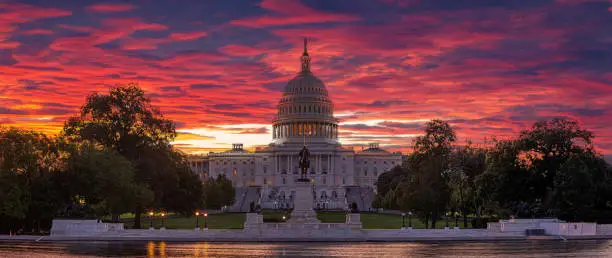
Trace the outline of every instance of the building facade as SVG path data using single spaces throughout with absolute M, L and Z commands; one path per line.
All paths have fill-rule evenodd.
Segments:
M 232 150 L 217 153 L 209 152 L 208 157 L 192 158 L 192 166 L 202 179 L 223 174 L 233 182 L 236 189 L 236 203 L 231 209 L 235 211 L 248 211 L 251 201 L 265 209 L 291 208 L 293 203 L 293 189 L 296 179 L 300 178 L 300 170 L 298 166 L 298 153 L 305 144 L 310 152 L 310 168 L 307 175 L 313 181 L 313 194 L 315 209 L 346 209 L 349 203 L 356 203 L 359 209 L 364 210 L 369 209 L 375 193 L 375 182 L 380 174 L 402 163 L 402 153 L 391 153 L 382 149 L 376 144 L 370 144 L 367 149 L 356 153 L 352 148 L 343 147 L 338 140 L 338 121 L 334 116 L 334 105 L 323 82 L 310 71 L 310 57 L 307 51 L 305 40 L 301 61 L 301 70 L 286 86 L 277 106 L 277 112 L 272 122 L 273 141 L 268 145 L 250 152 L 244 150 L 242 144 L 234 144 Z

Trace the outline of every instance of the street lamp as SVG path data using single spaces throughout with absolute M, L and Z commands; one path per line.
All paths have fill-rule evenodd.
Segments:
M 199 217 L 200 213 L 196 211 L 195 213 L 196 219 L 196 230 L 200 229 L 199 228 Z
M 164 217 L 167 215 L 163 212 L 159 215 L 161 215 L 161 221 L 162 223 L 161 228 L 165 228 L 164 219 Z
M 455 216 L 455 228 L 458 228 L 458 218 L 459 214 L 456 210 L 454 214 Z
M 408 212 L 409 218 L 409 228 L 412 228 L 411 220 L 412 212 L 410 211 Z
M 405 219 L 406 213 L 401 213 L 402 217 L 402 228 L 400 229 L 404 230 L 405 228 Z
M 286 220 L 286 216 L 282 216 L 282 220 L 285 221 Z
M 448 217 L 450 216 L 450 212 L 447 212 L 445 217 L 446 219 L 446 226 L 444 226 L 448 229 L 449 228 L 449 224 Z
M 154 212 L 152 211 L 149 212 L 150 220 L 150 228 L 153 229 L 153 228 Z
M 207 227 L 207 219 L 208 213 L 204 213 L 204 228 L 205 230 L 209 229 Z

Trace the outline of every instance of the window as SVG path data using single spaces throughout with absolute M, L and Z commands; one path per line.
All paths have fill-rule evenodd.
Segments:
M 282 179 L 282 183 L 283 185 L 286 184 L 286 178 L 283 177 Z
M 264 185 L 267 185 L 267 178 L 264 177 L 263 182 Z
M 236 176 L 237 176 L 237 168 L 234 168 L 233 171 L 233 175 Z
M 364 168 L 364 176 L 368 176 L 368 173 L 367 168 Z
M 322 180 L 322 182 L 324 185 L 328 183 L 327 182 L 326 177 L 323 177 Z
M 267 173 L 267 166 L 264 166 L 263 168 L 263 172 L 264 174 Z
M 344 176 L 342 179 L 342 184 L 346 184 L 346 179 Z

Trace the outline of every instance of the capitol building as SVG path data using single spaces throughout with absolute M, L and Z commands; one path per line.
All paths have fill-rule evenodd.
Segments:
M 371 143 L 367 149 L 357 152 L 340 144 L 338 137 L 338 121 L 334 116 L 334 105 L 324 83 L 311 72 L 311 61 L 305 41 L 303 53 L 301 57 L 301 71 L 292 79 L 287 84 L 277 106 L 277 112 L 272 122 L 272 130 L 273 142 L 252 152 L 244 150 L 242 144 L 236 143 L 231 150 L 223 152 L 212 152 L 205 156 L 194 156 L 190 158 L 192 168 L 203 179 L 223 174 L 232 181 L 236 189 L 235 204 L 228 210 L 244 212 L 249 211 L 251 203 L 258 204 L 265 209 L 284 209 L 293 207 L 294 187 L 296 179 L 300 178 L 299 158 L 298 153 L 305 144 L 310 152 L 310 166 L 307 175 L 313 183 L 313 191 L 314 209 L 346 209 L 350 203 L 355 203 L 360 210 L 368 210 L 375 195 L 375 183 L 379 175 L 400 164 L 402 160 L 401 153 L 392 153 L 382 149 L 375 143 Z

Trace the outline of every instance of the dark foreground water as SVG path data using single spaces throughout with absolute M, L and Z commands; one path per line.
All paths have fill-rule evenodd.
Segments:
M 419 257 L 427 256 L 444 257 L 612 257 L 612 241 L 608 240 L 570 241 L 566 242 L 558 241 L 537 241 L 482 242 L 407 243 L 205 243 L 128 242 L 85 242 L 33 243 L 0 242 L 0 257 L 77 257 L 100 256 L 163 257 L 274 257 L 278 256 L 297 257 Z

